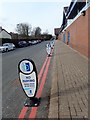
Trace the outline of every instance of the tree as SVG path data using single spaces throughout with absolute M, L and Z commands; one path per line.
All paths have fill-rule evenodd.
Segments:
M 17 23 L 16 30 L 18 33 L 18 34 L 26 36 L 30 36 L 28 35 L 31 34 L 31 27 L 32 29 L 31 25 L 30 25 L 27 23 L 19 23 L 18 25 Z
M 41 28 L 40 27 L 36 27 L 35 34 L 35 36 L 41 35 Z
M 35 35 L 36 28 L 33 28 L 32 32 L 31 30 L 31 35 L 32 35 L 36 36 Z

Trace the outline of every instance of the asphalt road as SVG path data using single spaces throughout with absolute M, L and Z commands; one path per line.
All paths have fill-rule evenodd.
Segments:
M 49 42 L 47 41 L 46 41 L 39 44 L 23 48 L 16 49 L 16 50 L 5 53 L 2 54 L 2 114 L 3 118 L 18 118 L 19 115 L 24 105 L 24 100 L 25 102 L 26 97 L 21 87 L 20 83 L 18 79 L 18 65 L 19 61 L 23 59 L 24 58 L 28 58 L 32 59 L 35 63 L 37 69 L 38 75 L 39 73 L 41 68 L 45 60 L 47 55 L 46 52 L 45 45 Z M 37 112 L 36 118 L 47 118 L 48 114 L 48 109 L 49 101 L 50 89 L 51 85 L 50 76 L 48 72 L 47 80 L 45 84 L 43 92 L 42 97 L 41 103 Z M 25 116 L 25 118 L 29 118 L 28 117 L 30 113 L 31 108 L 29 108 Z M 49 69 L 51 69 L 50 67 Z

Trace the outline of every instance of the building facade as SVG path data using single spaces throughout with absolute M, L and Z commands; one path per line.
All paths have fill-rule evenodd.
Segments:
M 89 46 L 90 32 L 90 25 L 89 27 L 90 23 L 90 1 L 85 1 L 85 0 L 82 2 L 81 2 L 77 0 L 72 0 L 72 2 L 71 2 L 69 7 L 68 7 L 67 11 L 63 10 L 65 11 L 63 14 L 63 21 L 61 27 L 62 28 L 59 32 L 59 34 L 58 39 L 63 41 L 66 44 L 70 46 L 84 55 L 88 57 L 89 57 L 90 50 L 88 46 Z
M 1 26 L 0 29 L 0 39 L 11 39 L 11 35 L 4 29 L 3 30 Z

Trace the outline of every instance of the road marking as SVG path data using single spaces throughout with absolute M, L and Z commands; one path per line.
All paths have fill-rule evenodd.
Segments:
M 39 83 L 43 73 L 45 67 L 48 59 L 48 57 L 46 57 L 45 61 L 42 67 L 38 76 L 38 83 Z M 24 106 L 21 111 L 19 115 L 20 116 L 18 117 L 23 119 L 28 109 L 29 108 Z
M 48 57 L 46 57 L 46 59 L 42 67 L 38 76 L 38 84 L 41 78 L 45 67 L 48 59 Z
M 50 56 L 47 64 L 46 67 L 46 68 L 43 75 L 41 83 L 36 96 L 37 98 L 41 97 L 41 96 L 43 89 L 46 79 L 49 67 L 51 58 Z M 36 119 L 35 118 L 38 107 L 32 107 L 29 117 L 30 118 Z

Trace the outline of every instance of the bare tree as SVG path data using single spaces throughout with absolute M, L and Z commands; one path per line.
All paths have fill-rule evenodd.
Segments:
M 17 23 L 16 30 L 18 33 L 19 34 L 27 36 L 29 36 L 30 33 L 31 35 L 31 29 L 32 29 L 31 25 L 30 25 L 27 23 L 19 23 L 18 25 Z
M 35 36 L 35 33 L 36 29 L 35 26 L 31 32 L 32 33 L 30 34 Z
M 35 34 L 35 36 L 40 35 L 41 35 L 41 28 L 40 27 L 36 27 Z

